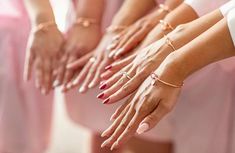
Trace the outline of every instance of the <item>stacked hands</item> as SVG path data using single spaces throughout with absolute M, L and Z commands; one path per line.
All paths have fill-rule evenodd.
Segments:
M 25 70 L 25 79 L 30 80 L 33 67 L 34 67 L 36 87 L 40 89 L 43 94 L 46 94 L 56 87 L 61 86 L 64 92 L 79 86 L 79 92 L 83 93 L 92 88 L 100 84 L 100 89 L 105 90 L 96 97 L 102 99 L 104 104 L 112 104 L 128 96 L 128 100 L 118 108 L 111 118 L 113 122 L 111 126 L 101 135 L 108 138 L 102 145 L 102 147 L 107 146 L 113 149 L 117 148 L 124 143 L 136 133 L 141 134 L 151 129 L 172 109 L 175 104 L 180 91 L 181 84 L 177 85 L 166 82 L 161 79 L 165 66 L 164 59 L 170 54 L 180 47 L 185 40 L 186 30 L 185 26 L 177 28 L 167 36 L 165 32 L 169 32 L 174 29 L 169 24 L 162 20 L 153 20 L 156 16 L 154 11 L 131 26 L 127 27 L 123 26 L 109 27 L 101 39 L 101 32 L 99 24 L 89 19 L 80 20 L 73 25 L 65 36 L 60 32 L 54 22 L 38 25 L 35 30 L 31 33 L 26 57 Z M 156 42 L 148 45 L 156 39 L 156 35 L 163 38 Z

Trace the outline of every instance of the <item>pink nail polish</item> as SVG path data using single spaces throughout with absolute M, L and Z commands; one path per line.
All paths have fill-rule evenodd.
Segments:
M 104 95 L 104 93 L 99 93 L 101 94 L 97 95 L 97 98 L 101 99 Z
M 103 103 L 103 104 L 107 104 L 110 100 L 110 98 L 108 98 L 104 100 Z
M 106 88 L 107 84 L 103 84 L 98 88 L 102 90 Z
M 136 132 L 139 134 L 141 134 L 145 132 L 149 129 L 149 124 L 145 123 L 142 123 L 138 128 Z
M 105 70 L 110 70 L 112 67 L 112 65 L 109 65 L 105 67 Z

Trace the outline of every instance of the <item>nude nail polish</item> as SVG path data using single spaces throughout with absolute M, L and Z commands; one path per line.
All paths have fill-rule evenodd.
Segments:
M 103 104 L 107 104 L 110 100 L 110 98 L 106 99 L 103 101 Z
M 101 94 L 97 95 L 97 98 L 101 99 L 104 95 L 104 93 L 99 93 Z
M 107 84 L 103 84 L 98 88 L 102 90 L 106 88 Z
M 140 125 L 137 130 L 136 132 L 140 135 L 141 134 L 145 132 L 149 129 L 149 124 L 145 123 L 144 123 L 140 124 Z

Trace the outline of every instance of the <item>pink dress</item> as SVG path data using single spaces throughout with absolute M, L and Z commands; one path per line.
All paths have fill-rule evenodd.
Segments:
M 26 43 L 29 31 L 29 24 L 28 19 L 22 4 L 22 0 L 0 1 L 0 153 L 42 153 L 47 146 L 49 139 L 52 100 L 51 96 L 46 97 L 41 95 L 35 88 L 34 84 L 32 82 L 28 83 L 23 82 L 23 78 L 22 77 Z

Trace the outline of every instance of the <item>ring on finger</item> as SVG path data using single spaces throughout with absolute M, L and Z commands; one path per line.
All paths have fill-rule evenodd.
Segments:
M 125 71 L 121 72 L 123 76 L 124 76 L 129 80 L 131 80 L 131 76 L 126 72 Z

